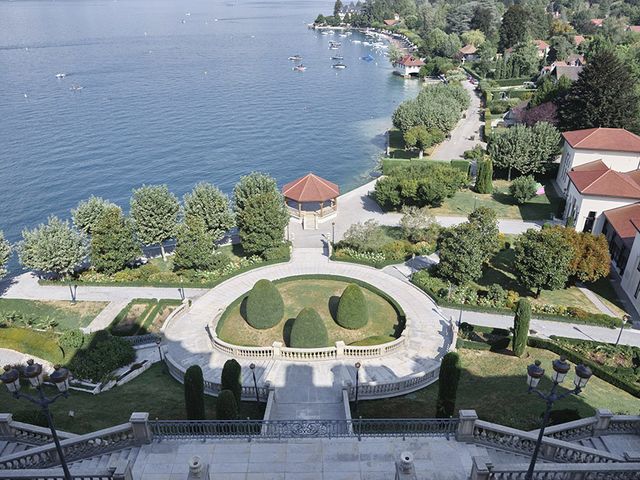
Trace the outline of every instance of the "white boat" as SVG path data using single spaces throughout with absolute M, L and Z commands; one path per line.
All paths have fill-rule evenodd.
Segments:
M 352 40 L 352 43 L 356 44 L 360 44 L 363 42 L 359 40 Z
M 84 88 L 82 86 L 78 85 L 72 85 L 70 88 L 71 91 L 80 91 Z
M 330 57 L 331 60 L 344 60 L 344 57 L 341 55 L 335 55 Z
M 294 61 L 298 61 L 302 60 L 302 56 L 298 55 L 295 55 L 288 57 L 288 60 Z
M 55 75 L 57 77 L 55 78 L 61 79 L 66 77 L 66 74 L 64 73 L 59 73 Z
M 344 64 L 342 63 L 339 63 L 332 65 L 332 68 L 337 69 L 345 69 L 348 67 Z
M 301 64 L 299 65 L 294 66 L 292 70 L 300 72 L 304 72 L 305 71 L 307 67 Z
M 325 31 L 321 31 L 320 34 L 324 36 L 329 35 L 329 33 Z
M 343 33 L 344 34 L 340 34 L 339 36 L 345 38 L 347 37 L 347 34 Z

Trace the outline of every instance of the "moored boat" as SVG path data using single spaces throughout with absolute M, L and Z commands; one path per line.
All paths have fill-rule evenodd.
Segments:
M 332 68 L 337 69 L 345 69 L 348 67 L 344 64 L 342 63 L 332 64 Z
M 288 56 L 288 60 L 294 61 L 298 61 L 302 60 L 302 56 L 298 55 L 293 55 L 289 57 Z
M 294 71 L 303 72 L 305 71 L 307 67 L 301 64 L 293 67 L 293 69 Z

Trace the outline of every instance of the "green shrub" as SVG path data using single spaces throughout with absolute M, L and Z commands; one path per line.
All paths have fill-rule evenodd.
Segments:
M 78 349 L 82 347 L 84 343 L 85 339 L 85 335 L 82 331 L 77 329 L 65 331 L 59 338 L 58 343 L 63 350 L 72 349 Z
M 366 300 L 362 290 L 357 284 L 351 284 L 346 287 L 341 296 L 339 302 L 336 317 L 336 321 L 341 327 L 349 329 L 358 329 L 364 327 L 368 321 L 368 310 Z
M 233 392 L 229 390 L 222 390 L 219 394 L 217 398 L 216 408 L 218 420 L 236 420 L 238 417 L 238 405 L 236 401 L 235 396 Z
M 537 188 L 537 183 L 533 176 L 529 175 L 519 177 L 512 181 L 509 187 L 509 191 L 518 204 L 523 204 L 536 196 Z
M 253 328 L 260 329 L 265 329 L 272 328 L 280 322 L 284 314 L 284 303 L 282 297 L 274 284 L 270 281 L 265 279 L 260 279 L 254 286 L 247 296 L 246 307 L 246 320 Z
M 186 415 L 188 420 L 205 420 L 204 387 L 203 373 L 201 367 L 197 365 L 191 365 L 186 371 L 184 378 L 184 386 Z
M 276 247 L 270 248 L 264 251 L 262 255 L 265 261 L 269 261 L 288 260 L 290 256 L 290 247 L 289 243 L 284 243 Z
M 455 352 L 449 352 L 443 357 L 440 369 L 438 384 L 438 394 L 436 406 L 436 416 L 439 418 L 449 418 L 453 416 L 455 412 L 455 405 L 458 385 L 461 374 L 461 366 L 459 354 Z
M 499 284 L 493 284 L 489 286 L 487 293 L 487 297 L 491 302 L 497 306 L 503 306 L 507 298 L 507 293 L 505 289 Z
M 477 165 L 478 167 L 476 179 L 475 188 L 476 191 L 481 194 L 488 194 L 492 193 L 493 189 L 492 176 L 493 178 L 493 165 L 491 160 L 488 157 L 485 159 L 478 160 Z
M 524 353 L 526 348 L 529 331 L 530 320 L 531 316 L 531 306 L 528 300 L 521 298 L 517 303 L 514 321 L 513 352 L 516 356 L 521 357 Z
M 103 329 L 90 336 L 89 342 L 85 341 L 85 345 L 83 349 L 77 351 L 72 360 L 69 362 L 68 367 L 73 374 L 75 378 L 87 380 L 91 380 L 96 382 L 101 381 L 115 370 L 131 363 L 135 360 L 135 350 L 131 344 L 121 338 L 113 336 Z
M 381 247 L 380 251 L 384 256 L 386 261 L 387 260 L 404 261 L 412 250 L 412 245 L 409 241 L 405 240 L 395 240 L 385 244 Z
M 492 114 L 503 114 L 507 112 L 511 107 L 508 101 L 504 100 L 496 100 L 491 102 L 488 106 Z
M 225 362 L 221 376 L 221 389 L 231 391 L 234 395 L 236 400 L 236 404 L 239 405 L 241 400 L 242 387 L 241 380 L 241 365 L 234 359 L 230 359 Z
M 300 312 L 292 324 L 290 335 L 290 347 L 299 348 L 317 348 L 326 347 L 328 343 L 328 333 L 320 315 L 313 308 L 303 308 Z
M 444 298 L 448 295 L 449 283 L 442 279 L 431 275 L 428 270 L 424 269 L 415 273 L 412 278 L 412 282 L 431 296 L 437 298 Z
M 463 173 L 466 177 L 467 179 L 469 178 L 470 170 L 470 162 L 467 160 L 451 160 L 450 163 L 451 167 L 456 169 Z

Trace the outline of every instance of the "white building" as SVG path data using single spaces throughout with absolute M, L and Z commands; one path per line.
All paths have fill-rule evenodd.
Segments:
M 561 192 L 566 196 L 569 186 L 569 172 L 576 167 L 599 160 L 611 169 L 620 172 L 629 172 L 640 168 L 640 137 L 624 129 L 600 128 L 595 128 L 563 132 L 564 144 L 561 160 L 556 180 Z
M 425 64 L 421 59 L 413 57 L 412 55 L 406 55 L 393 64 L 394 69 L 394 73 L 395 73 L 404 77 L 418 76 L 420 70 Z
M 637 311 L 640 311 L 640 216 L 640 206 L 635 206 L 634 212 L 629 212 L 633 217 L 628 220 L 629 229 L 627 241 L 623 251 L 626 255 L 625 264 L 622 275 L 621 286 L 634 306 Z

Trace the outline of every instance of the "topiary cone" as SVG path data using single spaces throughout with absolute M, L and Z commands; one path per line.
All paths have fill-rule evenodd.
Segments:
M 299 313 L 292 325 L 290 336 L 289 347 L 300 348 L 319 348 L 326 347 L 328 343 L 328 334 L 323 321 L 319 314 L 313 308 L 304 308 Z
M 248 295 L 246 303 L 246 320 L 253 328 L 260 329 L 267 329 L 276 326 L 282 319 L 284 315 L 284 302 L 279 292 L 275 286 L 271 281 L 264 279 L 260 279 L 254 286 Z
M 357 329 L 362 328 L 368 323 L 368 309 L 363 291 L 357 284 L 349 284 L 345 289 L 342 294 L 339 301 L 336 317 L 336 321 L 341 327 L 349 329 Z

